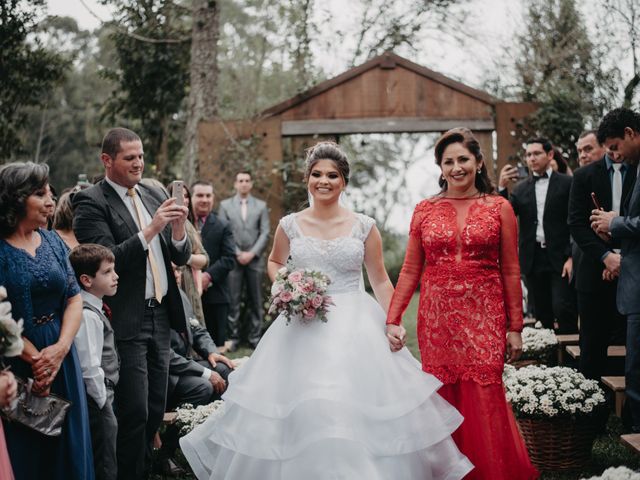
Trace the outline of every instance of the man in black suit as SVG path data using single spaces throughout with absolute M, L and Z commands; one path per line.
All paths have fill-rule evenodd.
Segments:
M 614 241 L 620 240 L 622 257 L 619 269 L 619 276 L 617 292 L 617 302 L 618 310 L 627 317 L 627 338 L 625 363 L 626 405 L 632 413 L 632 430 L 636 433 L 640 433 L 640 178 L 638 174 L 623 215 L 615 211 L 593 210 L 591 219 L 593 231 L 604 236 L 610 236 Z M 640 114 L 627 108 L 617 108 L 606 114 L 598 128 L 598 140 L 605 146 L 608 156 L 622 160 L 637 172 L 640 162 Z
M 636 177 L 635 169 L 629 167 L 623 163 L 621 158 L 613 159 L 605 154 L 605 149 L 597 142 L 596 131 L 587 131 L 580 136 L 577 145 L 579 152 L 589 151 L 587 155 L 581 153 L 581 157 L 600 156 L 598 160 L 578 169 L 574 174 L 570 197 L 568 221 L 572 236 L 581 253 L 578 257 L 574 256 L 574 266 L 580 323 L 580 371 L 588 378 L 599 380 L 605 373 L 607 358 L 607 347 L 611 344 L 625 344 L 626 325 L 624 316 L 619 313 L 616 306 L 617 279 L 605 280 L 602 275 L 605 270 L 616 271 L 620 263 L 620 242 L 602 238 L 593 231 L 590 224 L 591 211 L 595 208 L 591 195 L 593 192 L 602 208 L 619 212 L 625 200 L 631 191 Z
M 205 181 L 196 181 L 192 186 L 192 206 L 197 228 L 200 232 L 203 246 L 209 257 L 209 266 L 203 273 L 203 287 L 202 302 L 206 326 L 217 346 L 228 348 L 227 337 L 227 328 L 230 298 L 227 277 L 236 265 L 235 243 L 229 222 L 218 217 L 213 211 L 215 197 L 212 184 Z
M 144 154 L 141 140 L 135 132 L 122 128 L 116 128 L 109 131 L 103 139 L 101 158 L 105 168 L 105 178 L 92 187 L 77 193 L 74 198 L 74 232 L 80 243 L 95 243 L 107 246 L 114 252 L 120 287 L 116 295 L 105 300 L 112 311 L 112 324 L 121 361 L 120 380 L 115 392 L 115 409 L 119 424 L 117 448 L 118 464 L 118 478 L 138 479 L 148 477 L 152 440 L 163 419 L 166 398 L 170 341 L 170 327 L 182 332 L 186 330 L 185 316 L 180 296 L 171 267 L 171 262 L 184 266 L 190 256 L 190 245 L 185 232 L 185 226 L 188 210 L 160 191 L 139 183 L 144 169 Z
M 519 255 L 521 271 L 527 278 L 527 285 L 533 294 L 536 318 L 547 328 L 554 329 L 554 318 L 558 321 L 558 333 L 577 333 L 577 316 L 574 290 L 569 284 L 572 272 L 572 264 L 570 238 L 567 222 L 567 215 L 571 177 L 553 171 L 550 165 L 553 154 L 552 144 L 546 138 L 533 138 L 526 142 L 526 160 L 532 175 L 515 186 L 509 198 L 515 213 L 519 219 Z

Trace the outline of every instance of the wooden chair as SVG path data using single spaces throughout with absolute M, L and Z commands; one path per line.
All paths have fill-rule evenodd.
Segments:
M 603 376 L 601 378 L 602 382 L 614 392 L 615 404 L 615 412 L 616 416 L 621 417 L 622 415 L 622 409 L 624 404 L 625 398 L 625 376 Z

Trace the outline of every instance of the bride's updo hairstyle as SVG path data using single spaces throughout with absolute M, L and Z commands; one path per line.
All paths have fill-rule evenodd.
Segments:
M 318 143 L 314 146 L 306 150 L 306 165 L 304 179 L 307 182 L 314 166 L 319 160 L 331 160 L 340 174 L 346 186 L 349 182 L 350 169 L 347 157 L 345 153 L 340 148 L 336 143 L 328 141 Z
M 470 130 L 464 127 L 458 127 L 445 132 L 437 141 L 435 147 L 436 164 L 441 167 L 444 151 L 450 144 L 460 143 L 479 161 L 483 160 L 483 155 L 478 141 Z M 483 162 L 480 172 L 476 174 L 475 185 L 479 192 L 487 194 L 493 193 L 495 189 L 489 177 L 485 162 Z M 439 184 L 443 192 L 447 190 L 448 186 L 446 181 L 442 175 L 439 179 Z

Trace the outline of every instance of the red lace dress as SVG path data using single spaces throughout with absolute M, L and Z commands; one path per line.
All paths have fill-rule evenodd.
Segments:
M 502 376 L 506 344 L 506 331 L 522 331 L 522 298 L 517 250 L 517 223 L 509 202 L 498 195 L 464 199 L 444 198 L 427 199 L 418 204 L 412 218 L 406 256 L 388 314 L 387 324 L 400 324 L 402 316 L 420 280 L 420 297 L 417 327 L 423 370 L 438 377 L 444 384 L 439 393 L 462 413 L 465 420 L 453 436 L 459 448 L 475 466 L 468 479 L 512 480 L 537 478 L 538 474 L 532 465 L 504 392 Z

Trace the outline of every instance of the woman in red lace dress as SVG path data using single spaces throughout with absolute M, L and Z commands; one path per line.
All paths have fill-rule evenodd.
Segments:
M 404 331 L 400 324 L 402 316 L 420 280 L 420 297 L 417 327 L 423 370 L 438 377 L 444 384 L 439 393 L 462 413 L 465 420 L 453 436 L 459 448 L 476 467 L 466 478 L 473 479 L 511 480 L 537 478 L 538 474 L 530 461 L 510 407 L 506 401 L 502 378 L 505 352 L 511 362 L 521 354 L 522 299 L 517 251 L 517 223 L 510 204 L 500 196 L 494 195 L 478 142 L 468 129 L 459 128 L 446 132 L 435 145 L 436 160 L 442 171 L 440 194 L 418 204 L 412 218 L 406 256 L 388 314 L 387 333 L 394 351 L 404 342 Z

